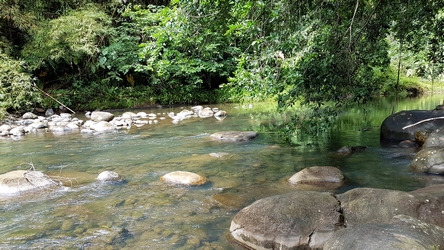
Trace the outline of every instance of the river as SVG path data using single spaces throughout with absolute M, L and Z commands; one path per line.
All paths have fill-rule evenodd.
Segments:
M 267 129 L 282 117 L 266 104 L 255 104 L 251 107 L 233 104 L 211 105 L 227 111 L 228 117 L 221 121 L 211 118 L 202 119 L 194 118 L 173 125 L 169 118 L 158 123 L 99 135 L 85 135 L 75 132 L 63 134 L 41 133 L 29 134 L 17 140 L 2 138 L 0 142 L 0 173 L 21 169 L 28 169 L 31 162 L 38 170 L 64 182 L 64 189 L 49 192 L 44 190 L 17 198 L 0 200 L 0 226 L 2 230 L 0 237 L 0 249 L 239 249 L 227 238 L 230 221 L 239 210 L 256 200 L 268 196 L 294 191 L 294 187 L 287 184 L 286 179 L 304 167 L 329 165 L 339 167 L 346 178 L 345 185 L 333 192 L 340 193 L 355 187 L 368 187 L 394 189 L 408 191 L 433 184 L 444 183 L 440 176 L 430 176 L 409 172 L 408 167 L 417 150 L 381 146 L 379 142 L 379 125 L 393 110 L 393 101 L 384 98 L 380 98 L 364 106 L 358 106 L 341 115 L 330 136 L 314 138 L 299 135 L 291 146 Z M 189 171 L 205 175 L 210 182 L 200 187 L 178 187 L 165 185 L 160 180 L 161 175 L 178 170 Z M 259 138 L 245 143 L 222 143 L 208 139 L 211 133 L 230 130 L 259 130 Z M 431 109 L 442 102 L 444 97 L 435 95 L 412 99 L 404 99 L 398 103 L 396 110 L 413 109 Z M 105 184 L 94 181 L 98 174 L 106 170 L 115 171 L 124 177 L 124 181 L 117 184 Z M 338 155 L 336 151 L 344 145 L 367 147 L 364 151 L 347 156 Z M 157 113 L 161 116 L 169 112 L 180 112 L 180 107 L 170 108 L 136 110 Z M 229 153 L 219 158 L 209 155 L 218 152 Z M 122 111 L 114 111 L 118 116 Z

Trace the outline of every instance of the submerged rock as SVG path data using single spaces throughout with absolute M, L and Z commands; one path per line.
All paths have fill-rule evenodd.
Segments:
M 216 139 L 223 141 L 234 141 L 232 142 L 248 141 L 254 139 L 258 136 L 258 133 L 253 131 L 227 131 L 223 132 L 220 132 L 214 133 L 210 135 L 211 138 Z
M 348 155 L 353 153 L 360 152 L 364 151 L 367 147 L 365 146 L 351 146 L 353 147 L 346 146 L 342 146 L 337 152 L 340 154 L 344 155 Z
M 214 153 L 210 153 L 209 155 L 216 158 L 221 158 L 225 156 L 229 155 L 229 153 L 223 152 L 212 152 Z
M 50 177 L 39 171 L 16 170 L 0 175 L 0 195 L 16 195 L 22 192 L 34 191 L 53 187 L 60 186 L 60 182 L 54 181 Z
M 171 172 L 161 177 L 161 180 L 166 183 L 170 184 L 179 185 L 196 186 L 205 184 L 207 182 L 206 178 L 200 175 L 191 172 L 183 171 L 174 171 L 176 172 Z

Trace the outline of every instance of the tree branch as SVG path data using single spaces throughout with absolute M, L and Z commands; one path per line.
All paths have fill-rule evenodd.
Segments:
M 433 117 L 435 118 L 431 118 L 425 119 L 413 124 L 405 126 L 402 128 L 403 130 L 409 128 L 420 124 L 426 122 L 440 119 L 444 119 L 444 117 Z

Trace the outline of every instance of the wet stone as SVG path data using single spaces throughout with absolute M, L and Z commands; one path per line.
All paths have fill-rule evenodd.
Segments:
M 174 171 L 176 172 L 171 172 L 161 177 L 161 180 L 166 183 L 170 184 L 179 185 L 196 186 L 205 184 L 207 182 L 206 178 L 200 175 L 191 172 L 185 171 Z

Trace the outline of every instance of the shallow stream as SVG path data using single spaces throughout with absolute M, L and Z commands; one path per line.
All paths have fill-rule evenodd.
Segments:
M 329 165 L 339 167 L 347 179 L 345 185 L 334 192 L 340 193 L 355 187 L 369 187 L 395 189 L 408 191 L 436 183 L 444 183 L 444 177 L 411 173 L 408 168 L 416 150 L 381 146 L 379 142 L 379 127 L 384 118 L 391 114 L 393 102 L 385 99 L 380 99 L 363 107 L 351 108 L 348 113 L 341 116 L 330 138 L 312 138 L 301 136 L 296 145 L 288 145 L 274 133 L 265 131 L 280 118 L 272 108 L 258 104 L 252 107 L 236 105 L 210 105 L 227 111 L 228 117 L 221 121 L 211 118 L 201 119 L 193 118 L 174 125 L 169 118 L 156 124 L 98 135 L 82 135 L 78 131 L 64 134 L 40 133 L 26 135 L 20 139 L 0 139 L 0 173 L 29 168 L 30 161 L 39 170 L 56 179 L 62 180 L 66 188 L 55 191 L 42 191 L 12 199 L 0 200 L 0 229 L 0 249 L 231 249 L 238 249 L 227 237 L 231 220 L 238 211 L 257 199 L 294 190 L 285 180 L 304 167 Z M 178 170 L 189 171 L 205 175 L 211 182 L 199 187 L 178 187 L 165 185 L 160 180 L 161 175 Z M 258 139 L 244 143 L 222 143 L 208 139 L 211 133 L 230 130 L 254 130 L 260 132 Z M 432 109 L 443 100 L 443 95 L 404 100 L 398 104 L 397 110 L 410 109 Z M 95 181 L 98 174 L 106 170 L 115 171 L 124 177 L 124 182 L 117 184 L 102 184 Z M 336 151 L 344 145 L 355 146 L 368 146 L 364 151 L 347 156 L 338 155 Z M 178 108 L 171 108 L 136 110 L 148 113 L 154 112 L 166 117 L 166 113 L 182 111 Z M 210 153 L 229 153 L 222 157 L 212 157 Z M 122 111 L 114 111 L 118 116 Z

